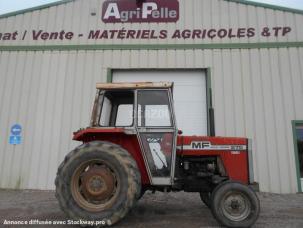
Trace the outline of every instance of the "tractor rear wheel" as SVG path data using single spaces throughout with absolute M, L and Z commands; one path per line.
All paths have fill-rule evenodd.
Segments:
M 56 180 L 56 196 L 62 209 L 68 216 L 74 220 L 94 221 L 101 225 L 110 225 L 114 224 L 123 218 L 133 206 L 140 194 L 141 190 L 141 177 L 136 163 L 126 150 L 117 145 L 107 142 L 96 141 L 81 145 L 67 155 L 58 170 Z
M 211 207 L 212 213 L 219 223 L 224 226 L 229 227 L 251 227 L 256 221 L 259 215 L 260 211 L 260 205 L 259 200 L 255 192 L 247 186 L 240 183 L 231 181 L 228 181 L 221 184 L 216 187 L 212 194 Z

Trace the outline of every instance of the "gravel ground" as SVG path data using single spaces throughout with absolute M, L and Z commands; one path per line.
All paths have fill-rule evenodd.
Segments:
M 188 227 L 219 227 L 208 208 L 201 202 L 198 194 L 182 193 L 158 193 L 154 194 L 147 192 L 132 211 L 127 216 L 127 217 L 114 227 L 136 227 L 134 228 L 169 227 L 179 228 Z M 60 209 L 57 202 L 53 191 L 22 191 L 0 190 L 0 227 L 25 227 L 24 225 L 16 226 L 3 226 L 3 220 L 28 221 L 37 219 L 41 221 L 49 220 L 54 221 L 66 221 L 67 219 Z M 303 228 L 303 194 L 291 195 L 284 195 L 261 193 L 259 196 L 261 203 L 261 215 L 255 227 L 284 227 L 294 227 Z M 40 226 L 34 227 L 67 227 L 63 225 Z M 72 228 L 78 226 L 68 226 Z

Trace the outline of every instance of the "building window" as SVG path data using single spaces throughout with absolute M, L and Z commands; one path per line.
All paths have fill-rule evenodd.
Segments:
M 300 192 L 302 192 L 303 180 L 303 121 L 293 121 L 293 129 L 295 148 L 295 153 L 297 170 L 298 186 Z
M 298 153 L 298 155 L 300 171 L 301 178 L 303 178 L 303 124 L 299 124 L 297 125 L 296 126 L 297 143 Z

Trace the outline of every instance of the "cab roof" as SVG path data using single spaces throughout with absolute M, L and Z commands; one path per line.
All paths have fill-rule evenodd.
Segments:
M 171 88 L 173 87 L 173 83 L 171 82 L 121 82 L 117 83 L 97 83 L 96 88 L 99 89 L 140 89 L 160 88 Z

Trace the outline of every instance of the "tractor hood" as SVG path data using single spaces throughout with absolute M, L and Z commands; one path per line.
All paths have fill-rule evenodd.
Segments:
M 177 145 L 180 149 L 181 146 L 183 150 L 198 150 L 219 151 L 223 151 L 227 150 L 234 151 L 246 151 L 247 149 L 247 145 L 248 139 L 246 138 L 224 137 L 209 137 L 189 136 L 179 136 L 178 139 Z

